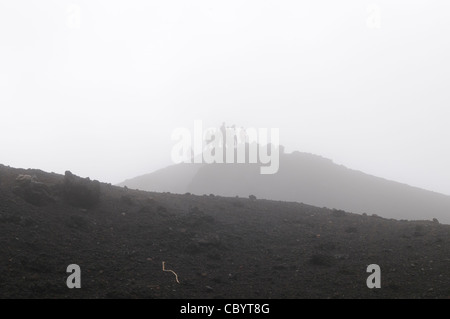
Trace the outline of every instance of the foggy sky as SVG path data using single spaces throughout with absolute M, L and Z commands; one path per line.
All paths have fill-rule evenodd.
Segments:
M 62 173 L 66 170 L 103 181 L 115 183 L 171 164 L 172 133 L 178 126 L 193 129 L 194 120 L 202 120 L 206 126 L 219 126 L 222 122 L 247 127 L 280 128 L 280 140 L 288 152 L 296 150 L 319 154 L 352 169 L 450 195 L 450 124 L 450 65 L 449 61 L 450 5 L 449 1 L 267 1 L 263 0 L 191 1 L 121 1 L 107 0 L 55 1 L 1 1 L 0 7 L 0 163 L 16 167 L 35 168 Z

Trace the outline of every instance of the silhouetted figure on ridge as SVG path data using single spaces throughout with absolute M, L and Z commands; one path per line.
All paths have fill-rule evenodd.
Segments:
M 223 160 L 225 164 L 226 158 L 226 127 L 225 122 L 223 122 L 220 128 L 220 129 L 222 136 L 222 142 L 223 156 Z
M 231 127 L 233 130 L 234 148 L 238 147 L 237 146 L 238 141 L 237 136 L 236 125 L 234 125 Z
M 241 127 L 239 133 L 239 140 L 241 144 L 245 144 L 246 142 L 246 131 L 244 127 Z
M 226 129 L 225 122 L 223 122 L 220 128 L 220 129 L 222 136 L 222 144 L 223 148 L 225 148 L 226 142 Z

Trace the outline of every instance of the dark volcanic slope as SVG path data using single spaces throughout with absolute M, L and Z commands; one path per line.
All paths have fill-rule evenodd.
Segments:
M 387 218 L 406 219 L 412 220 L 437 218 L 442 223 L 450 224 L 450 196 L 440 194 L 373 176 L 335 164 L 331 160 L 307 153 L 294 152 L 290 154 L 281 154 L 279 172 L 273 175 L 260 175 L 259 165 L 239 164 L 217 164 L 197 166 L 186 164 L 174 165 L 154 173 L 129 180 L 121 184 L 136 189 L 161 192 L 166 191 L 181 193 L 189 192 L 200 195 L 212 193 L 223 196 L 238 196 L 246 197 L 252 194 L 260 198 L 276 200 L 301 202 L 316 206 L 342 209 L 358 213 L 376 214 Z M 183 177 L 193 176 L 190 183 L 184 179 L 182 183 L 166 183 L 184 171 Z
M 450 298 L 450 226 L 426 221 L 416 222 L 389 220 L 378 217 L 358 215 L 295 203 L 212 196 L 179 195 L 133 191 L 104 184 L 100 185 L 100 202 L 87 209 L 74 207 L 66 203 L 72 194 L 63 185 L 63 176 L 34 171 L 17 170 L 0 166 L 0 297 L 137 298 L 347 298 Z M 35 201 L 35 197 L 28 197 L 17 191 L 16 175 L 23 174 L 36 174 L 39 181 L 45 183 L 54 200 L 34 205 L 24 199 Z M 382 271 L 382 289 L 369 290 L 366 286 L 366 266 L 373 263 L 379 264 Z M 75 263 L 81 266 L 82 273 L 82 288 L 69 290 L 66 286 L 66 266 Z M 180 284 L 176 282 L 173 274 L 162 271 L 162 261 L 179 275 Z

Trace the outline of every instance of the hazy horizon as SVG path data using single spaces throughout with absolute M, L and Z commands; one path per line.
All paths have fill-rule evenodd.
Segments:
M 0 129 L 0 164 L 24 168 L 34 168 L 61 173 L 69 169 L 75 174 L 114 184 L 171 165 L 172 133 L 178 127 L 192 128 L 197 118 L 209 126 L 219 127 L 223 122 L 240 127 L 280 128 L 280 141 L 288 153 L 295 151 L 317 154 L 354 170 L 444 194 L 450 195 L 450 148 L 445 144 L 450 136 L 450 95 L 447 91 L 450 84 L 449 44 L 446 38 L 450 30 L 448 15 L 450 3 L 433 1 L 325 1 L 320 4 L 310 1 L 172 1 L 47 1 L 4 2 L 0 4 L 0 99 L 2 118 Z

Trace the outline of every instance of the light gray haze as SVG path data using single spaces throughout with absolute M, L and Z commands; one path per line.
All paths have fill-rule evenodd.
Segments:
M 172 133 L 178 126 L 192 129 L 195 120 L 202 120 L 206 125 L 218 127 L 223 122 L 240 127 L 280 128 L 280 142 L 289 153 L 296 150 L 322 155 L 339 164 L 374 175 L 450 195 L 450 90 L 450 18 L 450 1 L 407 0 L 383 1 L 267 1 L 263 0 L 191 1 L 136 1 L 95 0 L 83 1 L 4 1 L 0 1 L 0 163 L 16 167 L 35 168 L 62 173 L 67 169 L 79 175 L 114 183 L 171 165 Z

